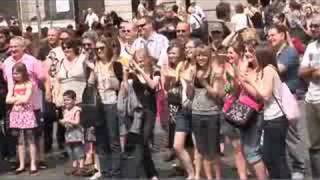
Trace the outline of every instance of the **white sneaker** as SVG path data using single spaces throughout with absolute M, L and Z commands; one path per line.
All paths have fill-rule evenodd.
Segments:
M 296 172 L 292 173 L 292 179 L 295 180 L 300 180 L 304 179 L 304 174 L 300 172 Z
M 99 179 L 102 175 L 101 172 L 96 172 L 93 176 L 88 179 L 91 180 L 95 180 Z

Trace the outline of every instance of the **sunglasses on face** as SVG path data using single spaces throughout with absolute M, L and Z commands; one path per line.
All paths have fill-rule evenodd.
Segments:
M 104 50 L 106 48 L 104 47 L 96 47 L 95 50 L 96 52 L 100 52 Z
M 59 40 L 64 41 L 68 39 L 69 38 L 59 38 Z
M 122 32 L 123 33 L 130 33 L 131 31 L 132 30 L 127 30 L 123 29 Z
M 320 24 L 312 24 L 311 23 L 310 28 L 319 28 L 320 26 Z
M 176 30 L 176 33 L 185 33 L 187 31 L 185 30 Z
M 91 47 L 93 45 L 90 43 L 82 43 L 82 46 L 85 47 Z
M 62 49 L 63 51 L 67 49 L 70 49 L 70 47 L 66 46 L 62 46 Z

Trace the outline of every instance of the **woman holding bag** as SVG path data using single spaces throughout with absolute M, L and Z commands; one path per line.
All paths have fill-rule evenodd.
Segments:
M 240 135 L 241 145 L 245 156 L 248 163 L 253 166 L 257 179 L 261 180 L 266 179 L 266 169 L 264 164 L 262 160 L 262 155 L 260 152 L 260 141 L 262 133 L 262 128 L 263 118 L 260 112 L 264 104 L 256 98 L 255 94 L 253 94 L 245 88 L 240 83 L 238 88 L 237 99 L 236 101 L 233 101 L 233 108 L 235 105 L 245 106 L 249 110 L 250 110 L 247 117 L 243 124 L 238 124 L 238 128 L 240 131 Z M 238 74 L 244 73 L 248 74 L 252 77 L 257 78 L 257 74 L 256 73 L 258 66 L 253 60 L 252 51 L 257 44 L 256 40 L 252 40 L 245 43 L 245 47 L 244 56 L 241 63 L 241 71 L 239 67 L 233 67 L 234 73 L 235 81 L 240 82 Z M 226 117 L 230 122 L 230 110 L 224 110 Z
M 270 48 L 266 46 L 259 46 L 254 49 L 254 47 L 247 46 L 245 56 L 246 59 L 254 70 L 245 72 L 240 72 L 236 74 L 238 80 L 247 93 L 259 100 L 263 101 L 264 109 L 263 117 L 264 115 L 263 128 L 264 133 L 262 153 L 263 151 L 263 159 L 271 179 L 289 179 L 291 178 L 289 169 L 286 158 L 286 145 L 285 141 L 289 124 L 287 119 L 281 108 L 277 103 L 281 97 L 281 87 L 282 83 L 278 73 L 277 64 L 274 54 Z
M 239 69 L 243 69 L 243 59 L 242 59 L 244 51 L 244 47 L 240 40 L 236 40 L 228 47 L 227 54 L 227 61 L 225 64 L 225 85 L 224 89 L 227 96 L 237 94 L 240 92 L 240 87 L 237 81 L 234 77 L 235 77 L 235 66 Z M 247 180 L 247 171 L 246 162 L 244 157 L 242 148 L 240 140 L 240 134 L 239 129 L 234 127 L 229 123 L 225 121 L 222 121 L 222 133 L 225 137 L 225 139 L 231 141 L 232 147 L 233 145 L 234 151 L 235 163 L 240 180 Z

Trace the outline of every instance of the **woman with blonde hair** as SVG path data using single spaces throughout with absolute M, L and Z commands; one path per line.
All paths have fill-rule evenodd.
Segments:
M 192 105 L 192 131 L 194 136 L 196 152 L 195 155 L 195 179 L 200 179 L 201 169 L 203 168 L 207 179 L 213 179 L 211 169 L 213 161 L 214 163 L 215 179 L 222 179 L 220 161 L 220 116 L 222 111 L 223 84 L 224 84 L 223 77 L 223 69 L 216 60 L 212 58 L 211 48 L 205 45 L 201 45 L 197 47 L 196 58 L 196 63 L 197 69 L 194 84 L 194 95 Z

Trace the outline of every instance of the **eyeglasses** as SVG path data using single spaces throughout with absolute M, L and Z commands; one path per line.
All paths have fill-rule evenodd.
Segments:
M 136 26 L 139 28 L 144 28 L 142 27 L 146 26 L 146 23 L 142 24 Z
M 82 43 L 83 48 L 84 47 L 88 46 L 86 47 L 91 47 L 93 45 L 90 43 Z
M 319 28 L 320 26 L 320 24 L 312 24 L 311 23 L 310 28 Z
M 104 45 L 103 47 L 96 47 L 95 50 L 97 52 L 103 51 L 105 49 Z
M 125 33 L 130 33 L 132 31 L 130 30 L 126 30 L 124 29 L 120 32 Z
M 176 30 L 176 33 L 185 33 L 187 31 L 185 30 Z

